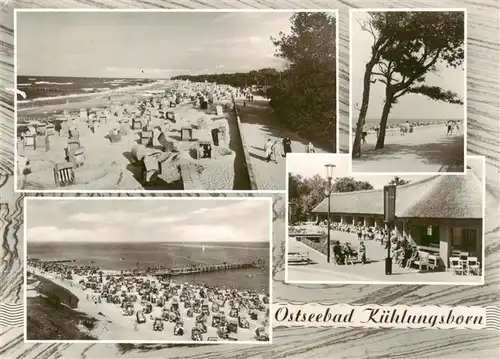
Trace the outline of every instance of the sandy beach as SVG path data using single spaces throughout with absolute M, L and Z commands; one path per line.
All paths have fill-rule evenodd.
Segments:
M 464 160 L 464 137 L 463 133 L 446 136 L 446 128 L 444 124 L 438 124 L 419 127 L 415 127 L 414 132 L 402 136 L 398 128 L 387 131 L 384 148 L 380 150 L 373 150 L 377 139 L 374 132 L 367 134 L 366 143 L 362 144 L 362 157 L 353 159 L 352 166 L 353 172 L 463 172 Z
M 129 340 L 162 341 L 191 341 L 191 329 L 195 327 L 197 314 L 189 317 L 184 304 L 178 296 L 185 290 L 200 289 L 187 283 L 176 283 L 178 290 L 178 295 L 174 295 L 160 307 L 153 304 L 151 313 L 145 315 L 145 323 L 137 324 L 136 315 L 137 311 L 143 310 L 146 305 L 145 300 L 133 302 L 133 316 L 124 316 L 120 304 L 107 303 L 105 298 L 101 298 L 101 294 L 97 289 L 84 288 L 80 283 L 88 278 L 83 275 L 73 275 L 73 279 L 64 279 L 58 274 L 48 272 L 29 266 L 27 270 L 36 275 L 47 279 L 58 285 L 67 289 L 79 299 L 78 306 L 75 310 L 82 312 L 98 320 L 96 326 L 88 333 L 100 340 L 110 340 L 125 341 Z M 241 306 L 239 310 L 239 316 L 247 318 L 250 328 L 243 328 L 238 325 L 237 333 L 230 333 L 231 340 L 246 341 L 256 341 L 255 334 L 256 329 L 262 327 L 268 327 L 266 316 L 270 304 L 265 304 L 258 312 L 258 320 L 252 320 L 249 315 L 249 309 Z M 163 331 L 153 331 L 154 318 L 162 318 L 164 308 L 170 308 L 174 302 L 178 303 L 180 318 L 183 322 L 184 336 L 174 336 L 175 321 L 161 320 L 164 326 Z M 206 317 L 205 323 L 207 331 L 203 336 L 203 340 L 225 340 L 219 336 L 217 328 L 212 326 L 212 320 L 214 316 L 213 303 L 207 298 L 202 298 L 198 292 L 191 300 L 203 301 L 209 305 L 210 315 Z M 226 319 L 234 319 L 238 324 L 238 319 L 230 316 L 232 301 L 227 301 L 220 307 L 218 312 L 225 314 Z M 159 280 L 151 276 L 138 276 L 133 279 L 137 281 L 155 283 L 160 286 Z M 106 278 L 102 283 L 106 284 L 117 271 L 103 271 Z M 136 296 L 140 298 L 139 292 L 135 289 L 127 292 L 127 296 Z M 165 290 L 159 290 L 158 298 L 165 294 Z M 260 294 L 261 301 L 264 296 Z
M 166 84 L 159 82 L 138 89 L 130 89 L 110 97 L 99 96 L 87 101 L 53 105 L 21 110 L 17 113 L 25 119 L 35 119 L 39 116 L 47 116 L 54 111 L 63 111 L 63 115 L 53 115 L 61 121 L 62 130 L 49 132 L 41 121 L 35 124 L 17 140 L 18 166 L 18 188 L 28 190 L 56 189 L 60 184 L 55 183 L 54 166 L 71 162 L 66 151 L 70 142 L 77 142 L 77 148 L 82 152 L 73 168 L 75 181 L 65 185 L 64 189 L 77 190 L 92 190 L 189 189 L 212 190 L 249 189 L 244 177 L 236 171 L 236 161 L 242 161 L 234 149 L 241 140 L 237 134 L 236 121 L 232 109 L 232 97 L 241 95 L 232 87 L 180 82 L 171 90 L 172 96 L 160 95 L 153 96 L 150 92 L 145 92 L 145 87 L 155 90 Z M 36 148 L 25 144 L 36 141 Z

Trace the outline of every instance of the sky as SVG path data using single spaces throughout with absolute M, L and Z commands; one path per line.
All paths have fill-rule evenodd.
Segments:
M 353 127 L 357 122 L 362 98 L 363 86 L 363 80 L 365 67 L 370 58 L 371 47 L 374 39 L 370 33 L 362 30 L 359 21 L 366 21 L 370 16 L 365 12 L 353 12 L 351 20 L 352 31 L 351 35 L 351 73 L 352 95 L 352 119 Z M 390 118 L 407 119 L 464 119 L 464 107 L 460 105 L 448 104 L 431 100 L 421 95 L 408 94 L 399 98 L 399 102 L 391 108 Z M 441 86 L 446 90 L 450 90 L 458 94 L 460 98 L 464 101 L 465 87 L 465 72 L 463 66 L 456 69 L 448 68 L 439 65 L 437 74 L 428 74 L 425 83 L 432 86 Z M 367 115 L 367 119 L 380 119 L 385 97 L 385 85 L 381 83 L 371 84 L 369 109 Z
M 349 160 L 350 156 L 346 154 L 317 154 L 313 155 L 305 154 L 293 154 L 287 157 L 287 170 L 289 173 L 296 174 L 306 177 L 312 177 L 317 174 L 326 179 L 326 164 L 332 164 L 336 166 L 333 172 L 333 180 L 340 177 L 351 177 L 361 181 L 367 181 L 373 185 L 375 189 L 382 188 L 390 182 L 395 176 L 394 174 L 388 175 L 353 175 L 349 174 Z M 467 164 L 477 173 L 480 178 L 483 178 L 483 160 L 476 157 L 467 157 Z M 427 178 L 430 175 L 399 175 L 400 178 L 413 182 Z
M 221 199 L 163 199 L 159 200 L 143 199 L 127 199 L 111 200 L 107 199 L 77 200 L 59 198 L 58 200 L 36 199 L 27 201 L 27 241 L 32 242 L 82 242 L 135 242 L 139 241 L 160 242 L 264 242 L 270 241 L 270 230 L 271 206 L 269 198 L 219 200 Z
M 182 74 L 190 74 L 244 72 L 269 67 L 281 69 L 286 65 L 286 61 L 274 56 L 275 48 L 269 37 L 278 37 L 280 31 L 290 33 L 290 12 L 128 12 L 18 12 L 16 30 L 17 42 L 17 75 L 93 77 L 132 77 L 167 78 Z

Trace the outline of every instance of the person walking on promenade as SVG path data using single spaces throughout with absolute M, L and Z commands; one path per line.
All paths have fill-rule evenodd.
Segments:
M 279 140 L 275 140 L 275 141 L 272 147 L 274 160 L 276 163 L 280 162 L 284 152 L 281 143 L 280 144 Z
M 359 247 L 359 251 L 358 251 L 361 257 L 361 261 L 363 265 L 364 264 L 366 263 L 366 249 L 365 245 L 363 241 L 361 241 Z
M 291 145 L 291 139 L 288 137 L 286 137 L 282 140 L 284 152 L 286 158 L 287 153 L 291 153 L 292 152 Z
M 306 153 L 315 153 L 315 149 L 313 144 L 310 141 L 306 147 Z
M 271 160 L 272 150 L 273 143 L 270 138 L 268 140 L 264 146 L 265 156 L 267 162 L 269 162 Z

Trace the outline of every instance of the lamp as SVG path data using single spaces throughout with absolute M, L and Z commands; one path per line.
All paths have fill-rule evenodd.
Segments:
M 327 262 L 330 263 L 331 261 L 331 246 L 330 223 L 330 205 L 332 189 L 332 185 L 331 184 L 332 180 L 333 170 L 336 166 L 332 164 L 326 164 L 325 166 L 327 175 L 328 185 L 327 189 L 325 191 L 328 197 L 328 201 L 327 222 L 327 247 L 328 245 L 327 252 Z
M 387 256 L 385 262 L 385 275 L 392 275 L 392 269 L 391 246 L 391 233 L 394 227 L 396 206 L 396 185 L 388 185 L 384 187 L 384 218 L 385 222 L 388 226 L 389 230 L 389 236 L 387 246 Z

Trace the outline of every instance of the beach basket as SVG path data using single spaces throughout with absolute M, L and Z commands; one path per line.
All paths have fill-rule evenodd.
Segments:
M 126 136 L 127 135 L 128 135 L 130 129 L 128 123 L 121 123 L 120 126 L 119 131 L 120 135 Z
M 83 166 L 85 158 L 85 148 L 83 147 L 78 147 L 68 151 L 68 157 L 69 161 L 73 164 L 73 168 L 78 168 L 82 166 Z
M 18 155 L 17 164 L 17 168 L 18 174 L 22 175 L 26 173 L 25 172 L 29 173 L 29 158 L 26 156 L 22 155 Z
M 143 126 L 142 123 L 141 119 L 137 118 L 134 118 L 132 121 L 132 129 L 135 130 L 141 130 Z
M 70 138 L 69 138 L 67 142 L 67 149 L 68 153 L 75 149 L 79 148 L 80 146 L 80 142 L 78 139 Z
M 73 163 L 69 162 L 63 162 L 65 163 L 55 164 L 54 169 L 54 180 L 57 187 L 62 187 L 74 184 L 75 180 L 75 175 L 73 165 Z
M 201 158 L 213 158 L 213 150 L 211 141 L 203 141 L 199 140 L 197 146 L 198 150 L 197 151 Z
M 69 132 L 68 130 L 69 136 L 70 138 L 76 141 L 79 141 L 80 135 L 79 130 L 75 127 L 69 128 Z
M 37 135 L 44 136 L 46 133 L 46 128 L 47 128 L 45 124 L 42 124 L 37 126 L 36 131 Z
M 175 113 L 171 111 L 167 111 L 169 112 L 166 112 L 166 119 L 170 121 L 175 123 L 176 122 Z
M 36 150 L 37 145 L 36 140 L 36 135 L 32 133 L 29 132 L 24 134 L 23 147 L 24 149 L 31 148 L 35 150 Z
M 193 140 L 193 128 L 188 126 L 183 126 L 181 129 L 181 140 L 184 141 L 189 141 Z
M 134 145 L 131 150 L 131 152 L 132 156 L 135 161 L 142 161 L 144 158 L 146 154 L 146 150 L 145 146 L 138 144 L 139 145 Z
M 145 146 L 150 146 L 152 141 L 153 135 L 153 131 L 141 131 L 140 141 L 140 145 L 141 144 Z
M 114 128 L 109 131 L 108 136 L 110 140 L 111 143 L 116 143 L 120 141 L 121 141 L 121 134 L 119 130 L 120 129 Z
M 143 161 L 144 165 L 143 172 L 143 179 L 144 183 L 147 183 L 152 181 L 154 175 L 158 173 L 159 169 L 159 165 L 156 157 L 148 155 L 144 157 Z
M 50 136 L 55 134 L 55 125 L 53 124 L 48 124 L 46 127 L 46 134 Z

